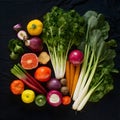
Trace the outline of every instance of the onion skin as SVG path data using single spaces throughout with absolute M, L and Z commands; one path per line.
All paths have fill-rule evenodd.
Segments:
M 55 78 L 51 78 L 47 83 L 46 85 L 49 90 L 59 90 L 61 88 L 61 84 L 59 80 Z
M 19 24 L 14 25 L 13 28 L 14 30 L 18 32 L 20 30 L 21 30 L 22 27 L 21 24 L 17 23 Z
M 23 41 L 28 39 L 28 36 L 26 32 L 27 31 L 21 30 L 17 33 L 17 37 L 21 40 L 23 40 Z
M 57 107 L 61 105 L 62 101 L 62 93 L 57 90 L 50 90 L 47 94 L 47 100 L 50 105 L 54 107 Z M 59 98 L 54 98 L 56 97 L 52 98 L 53 96 L 53 95 Z M 52 99 L 52 100 L 51 101 L 51 99 Z
M 76 50 L 72 50 L 69 55 L 69 60 L 72 64 L 77 65 L 82 63 L 83 61 L 84 56 L 82 51 L 75 49 Z
M 33 37 L 30 39 L 25 41 L 25 45 L 30 48 L 33 52 L 41 52 L 43 48 L 43 41 L 38 37 Z

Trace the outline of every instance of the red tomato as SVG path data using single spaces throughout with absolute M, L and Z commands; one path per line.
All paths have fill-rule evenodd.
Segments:
M 40 66 L 42 67 L 37 68 L 35 72 L 34 77 L 38 80 L 42 82 L 45 82 L 49 80 L 51 76 L 51 69 L 49 67 L 45 66 Z
M 17 80 L 12 81 L 12 83 L 10 85 L 10 89 L 12 93 L 16 95 L 20 95 L 24 90 L 24 83 L 20 80 L 19 79 Z

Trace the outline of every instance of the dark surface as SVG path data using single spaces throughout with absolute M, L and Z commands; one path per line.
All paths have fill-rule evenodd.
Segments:
M 71 9 L 75 9 L 77 11 L 81 14 L 82 14 L 88 10 L 95 10 L 95 11 L 103 13 L 110 24 L 111 25 L 110 38 L 115 38 L 118 44 L 118 47 L 116 48 L 117 56 L 115 60 L 116 67 L 120 70 L 120 62 L 119 64 L 120 58 L 120 1 L 118 0 L 0 0 L 0 55 L 0 120 L 6 120 L 10 119 L 17 120 L 68 120 L 120 120 L 120 74 L 114 75 L 113 74 L 114 82 L 115 89 L 112 91 L 103 98 L 100 102 L 96 103 L 88 103 L 84 109 L 80 112 L 76 112 L 71 109 L 71 106 L 66 107 L 60 106 L 59 108 L 55 108 L 48 106 L 41 108 L 36 107 L 34 104 L 27 105 L 21 102 L 20 97 L 20 96 L 17 97 L 11 94 L 9 87 L 10 83 L 14 77 L 10 74 L 10 69 L 13 65 L 13 60 L 12 62 L 9 58 L 9 51 L 7 45 L 9 40 L 16 37 L 16 35 L 12 28 L 13 26 L 14 25 L 18 23 L 22 23 L 24 28 L 29 20 L 36 18 L 42 19 L 42 16 L 47 12 L 54 6 L 56 5 L 63 8 L 67 10 Z

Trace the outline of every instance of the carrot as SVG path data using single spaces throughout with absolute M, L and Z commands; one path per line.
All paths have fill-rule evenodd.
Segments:
M 75 67 L 71 62 L 70 64 L 70 88 L 69 86 L 70 90 L 70 95 L 72 91 L 72 89 L 74 79 L 75 71 Z
M 70 83 L 70 72 L 69 74 L 70 70 L 70 63 L 67 59 L 66 64 L 66 72 L 65 76 L 66 75 L 67 86 L 69 89 Z
M 71 97 L 69 96 L 63 96 L 62 99 L 62 104 L 65 105 L 69 105 L 71 102 Z
M 80 71 L 80 64 L 76 66 L 75 75 L 74 76 L 72 89 L 71 93 L 71 97 L 72 97 L 75 90 L 76 85 L 79 77 Z

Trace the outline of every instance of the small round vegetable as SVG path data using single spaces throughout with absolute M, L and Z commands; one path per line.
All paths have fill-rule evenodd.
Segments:
M 50 61 L 50 57 L 48 53 L 46 51 L 42 51 L 39 55 L 38 59 L 41 65 L 42 64 L 46 64 Z
M 71 102 L 71 97 L 69 96 L 63 96 L 62 99 L 62 104 L 65 105 L 69 105 Z
M 28 35 L 27 34 L 24 30 L 20 30 L 17 34 L 17 35 L 20 40 L 27 40 L 28 39 Z
M 13 29 L 18 32 L 22 27 L 21 24 L 17 24 L 13 26 Z
M 44 95 L 40 94 L 36 96 L 35 99 L 35 104 L 40 107 L 44 106 L 46 103 L 46 97 Z
M 47 83 L 46 85 L 49 90 L 59 90 L 61 88 L 61 84 L 59 80 L 55 78 L 51 78 Z
M 23 91 L 21 95 L 21 98 L 24 103 L 32 103 L 34 101 L 35 97 L 35 92 L 34 91 L 30 89 L 27 89 Z
M 24 90 L 24 84 L 21 80 L 17 79 L 13 81 L 12 82 L 10 85 L 10 89 L 12 93 L 16 95 L 20 95 Z
M 21 58 L 21 61 L 20 62 L 23 68 L 27 70 L 31 70 L 37 67 L 38 65 L 38 58 L 36 54 L 34 53 L 24 53 Z
M 69 61 L 75 65 L 81 64 L 83 60 L 84 56 L 83 57 L 83 52 L 79 50 L 75 49 L 76 50 L 72 50 L 69 55 Z
M 60 92 L 64 95 L 68 95 L 69 91 L 68 87 L 66 86 L 62 86 L 60 91 L 62 91 Z
M 51 74 L 51 68 L 46 66 L 41 66 L 37 68 L 34 74 L 34 76 L 38 81 L 45 82 L 49 80 L 50 80 Z
M 43 48 L 43 41 L 38 37 L 33 37 L 30 39 L 25 41 L 25 45 L 29 48 L 34 52 L 41 52 Z
M 68 81 L 64 78 L 63 77 L 60 81 L 63 86 L 66 86 L 67 82 Z
M 47 100 L 50 105 L 54 107 L 59 107 L 57 106 L 61 105 L 62 101 L 62 96 L 61 92 L 60 92 L 56 90 L 52 90 L 48 92 L 47 96 Z
M 30 21 L 27 25 L 27 30 L 29 34 L 33 36 L 40 35 L 43 29 L 43 24 L 40 20 L 36 19 L 34 19 Z

